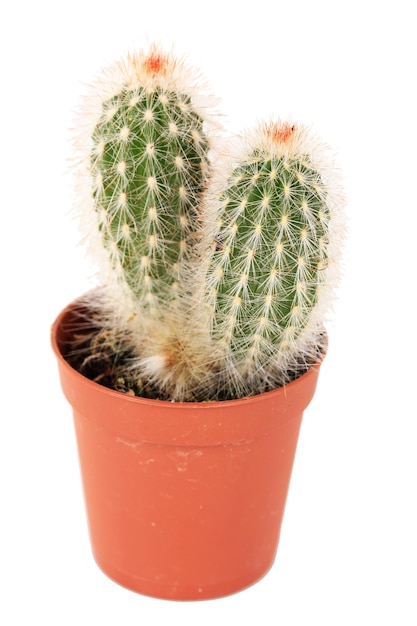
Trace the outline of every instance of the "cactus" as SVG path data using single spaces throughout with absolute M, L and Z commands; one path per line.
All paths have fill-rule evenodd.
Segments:
M 211 306 L 213 345 L 231 393 L 239 396 L 284 384 L 297 372 L 306 367 L 319 346 L 322 328 L 324 310 L 328 308 L 332 274 L 335 263 L 335 245 L 330 246 L 329 227 L 332 220 L 337 221 L 339 197 L 334 170 L 329 179 L 329 168 L 323 157 L 325 151 L 305 127 L 281 122 L 261 125 L 246 137 L 238 162 L 220 187 L 220 205 L 217 216 L 219 233 L 209 268 L 207 280 L 207 298 Z
M 90 172 L 93 183 L 92 198 L 101 244 L 105 249 L 108 291 L 117 305 L 120 320 L 124 322 L 134 317 L 139 328 L 147 324 L 146 319 L 162 316 L 162 312 L 169 309 L 183 289 L 183 273 L 199 235 L 199 206 L 210 172 L 209 153 L 210 143 L 203 128 L 207 116 L 204 108 L 194 104 L 196 91 L 192 72 L 183 63 L 153 46 L 148 53 L 132 55 L 113 68 L 112 88 L 99 105 L 88 153 Z
M 95 219 L 88 221 L 88 238 L 95 242 L 93 253 L 99 260 L 103 276 L 104 290 L 99 294 L 108 346 L 119 345 L 120 353 L 129 347 L 129 366 L 116 373 L 117 380 L 136 390 L 143 371 L 149 377 L 161 360 L 156 353 L 163 350 L 174 372 L 174 378 L 194 379 L 194 367 L 190 367 L 189 353 L 207 340 L 190 304 L 188 274 L 201 234 L 201 203 L 211 170 L 209 155 L 219 127 L 216 116 L 212 111 L 213 102 L 200 84 L 197 72 L 181 60 L 153 45 L 149 51 L 133 54 L 107 69 L 86 100 L 82 119 L 88 119 L 87 128 L 77 137 L 77 148 L 87 169 L 88 204 Z M 106 343 L 101 336 L 97 343 L 104 351 Z M 156 383 L 167 388 L 167 381 Z M 175 382 L 174 387 L 183 387 L 182 383 Z M 84 198 L 80 210 L 85 211 Z
M 149 52 L 127 57 L 100 80 L 92 108 L 95 113 L 87 141 L 80 144 L 81 154 L 87 154 L 89 185 L 89 213 L 94 216 L 94 230 L 98 236 L 99 257 L 104 258 L 104 298 L 101 302 L 104 332 L 92 342 L 108 359 L 114 350 L 114 386 L 127 392 L 180 401 L 232 398 L 256 393 L 284 384 L 310 366 L 321 349 L 323 315 L 329 307 L 337 271 L 339 240 L 336 235 L 342 201 L 335 171 L 320 144 L 304 126 L 280 122 L 261 125 L 246 136 L 236 154 L 219 156 L 214 149 L 218 133 L 217 117 L 210 112 L 211 102 L 197 85 L 194 73 L 177 59 L 153 46 Z

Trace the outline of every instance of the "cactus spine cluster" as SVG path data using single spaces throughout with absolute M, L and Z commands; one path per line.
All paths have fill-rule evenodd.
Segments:
M 90 196 L 100 243 L 111 278 L 106 281 L 114 316 L 108 318 L 108 332 L 128 346 L 131 355 L 121 374 L 128 379 L 148 379 L 161 397 L 176 400 L 211 400 L 252 394 L 285 383 L 310 363 L 309 358 L 320 349 L 323 315 L 328 307 L 336 258 L 331 239 L 332 226 L 341 206 L 336 175 L 323 158 L 320 146 L 304 126 L 279 122 L 261 125 L 241 138 L 242 146 L 236 154 L 220 158 L 213 150 L 212 129 L 215 125 L 187 67 L 154 46 L 148 54 L 134 55 L 118 66 L 118 78 L 103 98 L 92 129 L 88 160 L 92 184 Z

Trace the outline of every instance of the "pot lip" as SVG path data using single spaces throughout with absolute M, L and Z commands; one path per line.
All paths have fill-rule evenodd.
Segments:
M 326 353 L 326 348 L 318 360 L 302 375 L 290 383 L 271 391 L 232 400 L 214 401 L 174 402 L 129 395 L 104 386 L 87 378 L 72 367 L 64 357 L 61 351 L 65 340 L 65 321 L 69 322 L 71 314 L 81 303 L 79 298 L 67 306 L 57 317 L 51 328 L 51 341 L 58 363 L 59 376 L 64 395 L 71 406 L 77 423 L 84 424 L 84 420 L 94 423 L 98 430 L 106 429 L 119 443 L 126 443 L 133 448 L 142 443 L 180 447 L 200 447 L 224 445 L 235 445 L 256 440 L 285 430 L 299 428 L 304 410 L 313 398 L 321 364 Z
M 58 343 L 57 335 L 62 323 L 63 319 L 68 312 L 81 304 L 81 299 L 76 299 L 67 305 L 57 316 L 51 327 L 51 342 L 53 351 L 61 366 L 72 375 L 83 381 L 85 385 L 111 397 L 122 399 L 122 397 L 124 402 L 152 406 L 176 408 L 181 409 L 182 411 L 200 406 L 206 409 L 231 406 L 236 407 L 240 405 L 258 402 L 262 398 L 270 398 L 276 395 L 286 395 L 289 390 L 293 389 L 303 381 L 312 376 L 319 370 L 328 350 L 328 335 L 325 331 L 325 340 L 323 352 L 320 356 L 305 373 L 290 382 L 275 389 L 254 395 L 228 400 L 206 401 L 173 401 L 137 396 L 132 396 L 108 387 L 106 387 L 88 378 L 70 365 L 63 355 Z

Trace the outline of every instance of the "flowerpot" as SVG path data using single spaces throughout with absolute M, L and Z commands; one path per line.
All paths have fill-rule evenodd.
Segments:
M 87 379 L 70 366 L 64 357 L 71 331 L 79 320 L 79 306 L 74 302 L 59 315 L 52 328 L 52 344 L 57 358 L 63 391 L 73 410 L 75 428 L 92 550 L 97 564 L 112 579 L 131 590 L 154 597 L 176 600 L 208 599 L 227 595 L 240 590 L 259 580 L 271 567 L 275 558 L 302 416 L 314 393 L 319 372 L 320 362 L 295 381 L 274 391 L 245 399 L 219 402 L 177 403 L 134 397 L 107 388 Z

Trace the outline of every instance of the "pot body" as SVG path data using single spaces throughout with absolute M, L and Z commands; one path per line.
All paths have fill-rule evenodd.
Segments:
M 266 573 L 274 562 L 303 411 L 313 397 L 319 371 L 319 364 L 295 381 L 280 389 L 247 399 L 206 403 L 175 403 L 131 397 L 104 387 L 85 378 L 70 366 L 63 357 L 69 330 L 76 323 L 77 307 L 76 302 L 61 313 L 52 327 L 52 344 L 57 357 L 62 388 L 73 409 L 75 427 L 92 550 L 97 564 L 112 579 L 131 590 L 155 597 L 177 600 L 209 599 L 234 593 L 254 583 Z

